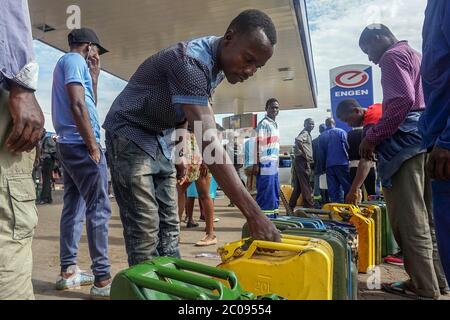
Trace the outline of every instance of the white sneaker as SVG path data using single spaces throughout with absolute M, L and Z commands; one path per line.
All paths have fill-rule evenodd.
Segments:
M 59 290 L 74 289 L 78 289 L 82 286 L 88 285 L 92 285 L 94 282 L 94 275 L 84 272 L 76 265 L 71 265 L 73 266 L 69 266 L 66 272 L 72 274 L 69 278 L 65 278 L 60 275 L 58 275 L 56 282 L 56 289 Z
M 92 286 L 90 291 L 90 295 L 92 299 L 110 299 L 110 294 L 111 284 L 108 284 L 107 286 L 99 288 L 94 285 Z

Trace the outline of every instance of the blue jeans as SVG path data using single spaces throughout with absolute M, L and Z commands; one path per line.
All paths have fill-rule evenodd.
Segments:
M 176 176 L 174 164 L 164 156 L 159 147 L 155 160 L 130 140 L 113 135 L 107 131 L 106 143 L 110 166 L 112 180 L 115 196 L 120 209 L 120 215 L 124 230 L 124 236 L 129 265 L 133 266 L 158 256 L 180 257 L 178 241 L 179 231 L 179 221 L 177 209 Z
M 60 225 L 60 253 L 61 271 L 66 271 L 68 266 L 77 264 L 77 253 L 84 220 L 86 219 L 87 236 L 90 256 L 92 261 L 92 269 L 95 276 L 95 281 L 99 282 L 110 278 L 110 266 L 108 256 L 108 224 L 111 214 L 111 206 L 107 191 L 108 185 L 106 160 L 102 151 L 99 165 L 93 160 L 84 144 L 61 144 L 57 143 L 57 153 L 64 170 L 64 202 Z
M 347 166 L 334 166 L 326 169 L 327 181 L 329 197 L 332 203 L 343 203 L 345 195 L 348 193 L 351 187 L 352 181 L 351 182 L 349 167 Z
M 450 282 L 450 181 L 432 181 L 433 205 L 433 211 L 435 227 L 436 236 L 440 258 L 448 282 Z

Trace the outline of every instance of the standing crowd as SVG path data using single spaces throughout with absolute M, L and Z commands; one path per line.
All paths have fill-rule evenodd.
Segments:
M 233 85 L 247 80 L 272 57 L 277 41 L 275 26 L 269 16 L 258 10 L 245 10 L 233 19 L 223 36 L 209 36 L 177 43 L 152 55 L 141 64 L 114 101 L 102 125 L 99 121 L 97 106 L 101 56 L 108 53 L 94 31 L 88 28 L 74 29 L 67 35 L 68 52 L 58 60 L 53 73 L 52 98 L 52 119 L 57 137 L 53 152 L 63 169 L 64 201 L 60 224 L 60 268 L 55 287 L 60 290 L 90 285 L 92 298 L 108 298 L 111 286 L 111 268 L 108 253 L 108 222 L 112 214 L 108 188 L 108 165 L 123 227 L 128 264 L 132 266 L 158 256 L 179 257 L 180 225 L 188 187 L 195 183 L 206 224 L 205 237 L 196 244 L 202 246 L 218 243 L 214 231 L 214 206 L 211 185 L 213 179 L 247 219 L 251 238 L 279 242 L 281 237 L 270 219 L 278 214 L 280 190 L 278 165 L 280 149 L 280 135 L 276 119 L 281 105 L 277 99 L 269 99 L 266 104 L 266 116 L 259 122 L 254 139 L 246 139 L 243 166 L 237 166 L 223 147 L 215 123 L 212 102 L 213 92 L 224 79 Z M 358 45 L 371 61 L 380 66 L 382 77 L 383 103 L 364 109 L 354 100 L 343 101 L 337 108 L 336 117 L 357 129 L 349 140 L 347 132 L 336 127 L 333 118 L 326 119 L 319 138 L 312 140 L 314 121 L 307 119 L 294 144 L 294 190 L 288 205 L 294 210 L 300 193 L 305 207 L 314 207 L 316 196 L 321 193 L 332 202 L 357 204 L 360 199 L 360 188 L 365 183 L 367 194 L 375 191 L 375 166 L 387 205 L 395 238 L 401 248 L 409 281 L 384 284 L 385 291 L 426 299 L 436 299 L 448 291 L 446 277 L 450 280 L 450 217 L 448 213 L 450 194 L 450 62 L 450 4 L 443 0 L 433 0 L 428 3 L 424 28 L 423 57 L 405 41 L 399 41 L 385 25 L 370 25 L 363 30 Z M 36 196 L 32 174 L 36 146 L 43 137 L 44 117 L 35 96 L 38 69 L 33 52 L 30 19 L 26 0 L 3 0 L 1 13 L 0 46 L 0 62 L 0 299 L 33 299 L 31 245 L 37 221 Z M 92 273 L 82 271 L 77 264 L 78 249 L 84 223 L 86 227 Z M 106 154 L 101 146 L 100 127 L 106 131 Z M 244 185 L 242 171 L 250 178 Z M 44 156 L 44 162 L 48 171 L 50 163 Z M 187 211 L 188 223 L 195 223 Z M 205 156 L 212 149 L 213 157 Z

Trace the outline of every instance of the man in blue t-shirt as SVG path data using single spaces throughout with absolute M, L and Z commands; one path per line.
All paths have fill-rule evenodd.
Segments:
M 108 255 L 108 222 L 111 215 L 111 209 L 108 193 L 107 167 L 104 154 L 100 146 L 100 129 L 96 107 L 97 99 L 97 85 L 100 72 L 100 55 L 107 52 L 99 43 L 97 36 L 90 28 L 73 29 L 68 36 L 70 51 L 58 60 L 53 75 L 52 100 L 52 118 L 54 127 L 58 136 L 57 145 L 57 153 L 64 170 L 64 204 L 61 217 L 60 230 L 60 257 L 61 271 L 56 283 L 56 288 L 60 290 L 69 289 L 92 284 L 91 297 L 109 297 L 111 279 Z M 94 276 L 83 272 L 77 267 L 77 254 L 83 223 L 85 217 L 89 248 Z

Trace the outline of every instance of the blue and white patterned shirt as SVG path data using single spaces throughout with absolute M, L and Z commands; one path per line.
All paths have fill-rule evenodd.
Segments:
M 278 126 L 276 122 L 272 119 L 266 115 L 259 123 L 257 127 L 258 139 L 259 163 L 274 162 L 278 162 L 279 158 L 280 146 L 280 138 Z
M 143 62 L 130 80 L 125 88 L 115 100 L 103 124 L 103 128 L 113 134 L 124 137 L 132 141 L 152 157 L 155 158 L 159 145 L 166 157 L 170 159 L 170 154 L 174 144 L 171 138 L 176 124 L 184 121 L 185 115 L 181 107 L 183 105 L 199 105 L 207 107 L 215 89 L 224 78 L 223 72 L 217 68 L 216 59 L 217 50 L 221 37 L 210 36 L 180 43 L 160 51 Z

